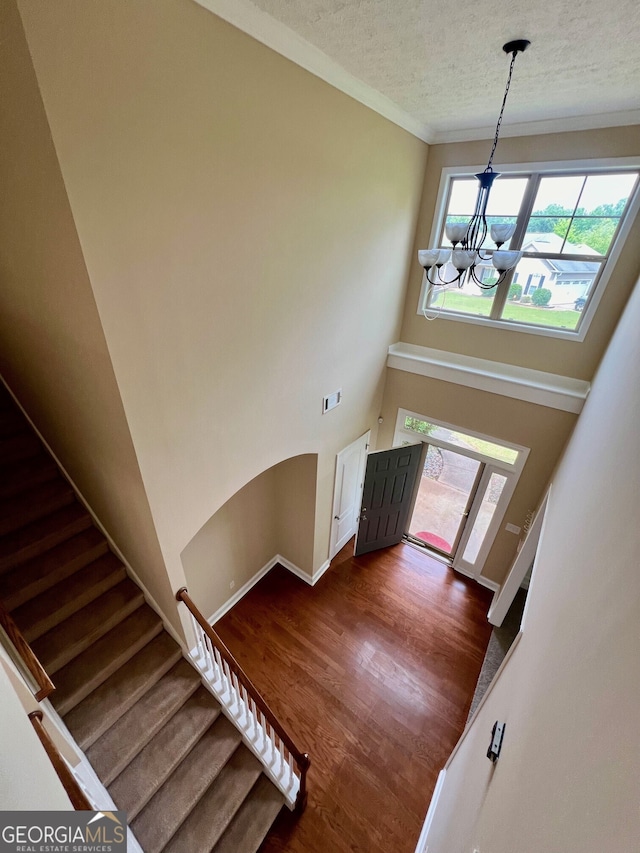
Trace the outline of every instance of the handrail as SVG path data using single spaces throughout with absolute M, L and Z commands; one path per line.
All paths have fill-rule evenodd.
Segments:
M 55 689 L 55 685 L 51 680 L 3 603 L 0 600 L 0 625 L 4 630 L 29 671 L 40 689 L 33 695 L 38 702 L 49 696 Z
M 43 714 L 41 710 L 33 710 L 28 716 L 72 804 L 75 810 L 87 810 L 92 811 L 93 807 L 79 785 L 75 777 L 57 748 L 43 724 Z
M 296 800 L 296 812 L 302 812 L 306 805 L 307 794 L 306 789 L 306 776 L 310 761 L 308 753 L 303 753 L 297 746 L 233 655 L 214 629 L 206 620 L 189 595 L 186 587 L 182 587 L 176 594 L 176 599 L 184 603 L 190 613 L 229 669 L 232 674 L 244 688 L 253 702 L 292 757 L 296 764 L 299 772 L 299 788 Z

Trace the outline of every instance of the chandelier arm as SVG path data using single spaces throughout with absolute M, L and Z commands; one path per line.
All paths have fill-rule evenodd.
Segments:
M 433 267 L 425 268 L 426 278 L 428 283 L 433 286 L 440 286 L 447 285 L 453 283 L 456 279 L 450 282 L 443 279 L 441 275 L 441 271 L 440 267 L 434 265 Z M 429 273 L 435 269 L 435 280 L 430 277 Z
M 496 281 L 492 283 L 483 282 L 476 274 L 476 265 L 473 265 L 469 270 L 471 276 L 475 284 L 484 290 L 489 290 L 498 287 L 504 280 L 507 274 L 508 270 L 500 272 Z
M 459 282 L 462 277 L 464 273 L 464 269 L 463 272 L 456 270 L 457 274 L 454 278 L 450 279 L 446 279 L 441 275 L 443 267 L 439 267 L 441 268 L 437 268 L 437 272 L 439 281 L 436 283 L 441 285 L 448 286 Z
M 478 252 L 483 244 L 488 233 L 488 228 L 485 216 L 483 214 L 478 216 L 474 216 L 470 223 L 467 233 L 462 241 L 462 245 L 464 249 Z
M 483 282 L 479 282 L 478 284 L 482 289 L 487 290 L 493 289 L 498 287 L 505 279 L 508 271 L 502 271 L 499 275 L 496 281 L 490 284 Z
M 476 285 L 483 289 L 486 289 L 486 285 L 482 281 L 476 274 L 476 268 L 475 264 L 469 268 L 469 272 L 471 277 Z

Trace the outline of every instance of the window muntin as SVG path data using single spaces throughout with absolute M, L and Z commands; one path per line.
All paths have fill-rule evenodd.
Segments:
M 491 198 L 501 184 L 506 185 L 493 205 L 494 221 L 514 221 L 513 212 L 517 202 L 516 231 L 507 248 L 523 250 L 523 259 L 497 289 L 483 292 L 465 276 L 460 287 L 425 287 L 421 310 L 456 318 L 515 324 L 532 331 L 536 328 L 553 333 L 574 333 L 579 331 L 588 304 L 597 288 L 638 185 L 638 169 L 590 172 L 586 170 L 577 174 L 535 172 L 525 175 L 503 175 L 494 185 Z M 467 221 L 473 210 L 477 188 L 477 179 L 466 175 L 450 177 L 445 209 L 437 230 L 440 247 L 450 246 L 444 235 L 446 221 Z M 490 259 L 479 268 L 489 278 L 495 274 Z M 443 278 L 453 278 L 456 274 L 450 264 L 442 269 Z M 536 277 L 540 285 L 527 287 L 530 275 Z M 488 252 L 495 247 L 487 237 L 483 248 Z M 534 297 L 532 290 L 547 290 Z

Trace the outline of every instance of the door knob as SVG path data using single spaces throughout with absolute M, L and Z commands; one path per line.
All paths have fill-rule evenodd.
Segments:
M 340 517 L 337 515 L 335 515 L 334 518 L 334 520 L 339 520 Z

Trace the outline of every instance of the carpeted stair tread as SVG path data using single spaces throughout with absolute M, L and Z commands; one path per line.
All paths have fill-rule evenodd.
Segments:
M 0 444 L 0 465 L 4 465 L 14 463 L 34 456 L 42 450 L 42 444 L 32 431 L 24 431 L 12 436 L 6 437 Z
M 65 723 L 82 749 L 86 750 L 113 727 L 117 727 L 125 742 L 135 733 L 122 728 L 119 723 L 138 702 L 180 659 L 181 650 L 166 631 L 161 631 L 65 716 Z M 120 745 L 116 744 L 112 747 L 117 751 Z
M 69 484 L 62 477 L 50 482 L 36 486 L 21 495 L 0 501 L 0 535 L 5 535 L 49 514 L 54 511 L 75 501 L 75 493 Z
M 121 622 L 144 602 L 144 597 L 140 587 L 127 578 L 110 590 L 39 637 L 32 645 L 33 650 L 47 672 L 51 677 L 59 669 L 81 653 L 105 634 Z
M 132 821 L 195 745 L 220 714 L 220 707 L 206 688 L 200 687 L 141 751 L 109 787 L 109 792 L 117 806 L 127 812 L 128 820 Z
M 165 853 L 209 853 L 225 831 L 238 810 L 262 773 L 262 764 L 243 746 L 235 752 L 214 782 L 203 795 L 175 834 L 163 849 Z
M 132 823 L 132 830 L 146 853 L 160 853 L 199 800 L 238 748 L 244 753 L 248 753 L 250 759 L 256 761 L 241 743 L 241 735 L 227 719 L 221 715 L 200 740 Z M 183 847 L 182 853 L 196 853 Z
M 4 386 L 0 382 L 0 597 L 57 687 L 50 700 L 119 806 L 128 811 L 132 827 L 146 853 L 213 853 L 256 853 L 284 800 L 264 775 L 260 763 L 243 744 L 241 735 L 200 680 L 200 673 L 183 657 L 181 648 L 164 629 L 160 617 L 145 603 L 142 591 L 129 579 L 120 560 L 109 549 L 107 541 Z
M 113 553 L 108 552 L 68 578 L 25 603 L 14 611 L 12 615 L 27 641 L 32 643 L 42 635 L 86 606 L 126 578 L 126 568 Z
M 102 556 L 108 553 L 107 541 L 97 528 L 91 526 L 38 556 L 24 563 L 0 576 L 0 598 L 9 610 L 13 610 L 49 589 Z
M 0 500 L 4 500 L 10 497 L 20 495 L 38 485 L 60 478 L 59 470 L 51 459 L 43 452 L 29 459 L 0 467 Z
M 211 853 L 256 853 L 283 805 L 285 797 L 265 775 L 261 774 L 257 782 L 234 817 L 231 823 L 213 849 Z
M 58 510 L 45 517 L 0 538 L 0 572 L 5 572 L 47 551 L 92 525 L 91 515 L 76 501 L 71 505 Z
M 56 689 L 51 695 L 52 703 L 59 713 L 64 716 L 129 660 L 158 634 L 162 629 L 162 622 L 156 613 L 144 603 L 132 614 L 57 672 L 54 678 Z
M 114 780 L 197 689 L 200 684 L 199 674 L 185 659 L 181 659 L 133 704 L 133 705 L 96 739 L 95 734 L 97 727 L 94 717 L 98 714 L 102 727 L 104 708 L 102 701 L 96 703 L 97 708 L 85 711 L 82 706 L 90 702 L 94 695 L 107 688 L 108 683 L 117 677 L 117 673 L 71 712 L 64 720 L 81 746 L 85 748 L 88 760 L 106 787 Z M 131 678 L 129 690 L 136 695 L 141 688 L 137 682 L 143 679 Z M 169 635 L 163 633 L 149 644 L 148 649 Z M 156 673 L 151 664 L 146 664 L 145 672 L 150 676 Z M 145 649 L 119 671 L 125 669 L 145 653 Z M 109 685 L 109 695 L 123 691 Z M 167 656 L 160 660 L 165 665 Z M 122 701 L 118 696 L 118 709 Z M 87 743 L 93 744 L 86 750 Z M 176 653 L 181 653 L 176 645 Z

